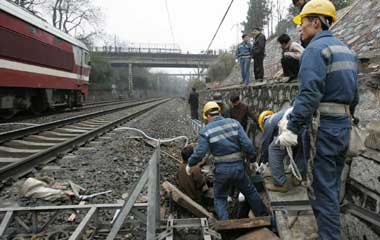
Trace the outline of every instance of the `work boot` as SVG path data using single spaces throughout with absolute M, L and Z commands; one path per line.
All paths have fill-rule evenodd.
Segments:
M 273 191 L 276 192 L 280 192 L 285 193 L 289 191 L 289 188 L 287 183 L 285 183 L 281 185 L 273 184 L 275 183 L 271 182 L 265 185 L 267 190 Z

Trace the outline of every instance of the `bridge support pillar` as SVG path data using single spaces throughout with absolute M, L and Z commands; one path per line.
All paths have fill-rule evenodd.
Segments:
M 160 75 L 157 75 L 157 89 L 159 95 L 160 93 Z
M 132 63 L 128 64 L 128 92 L 129 96 L 132 96 L 133 92 L 133 79 L 132 64 L 130 64 Z

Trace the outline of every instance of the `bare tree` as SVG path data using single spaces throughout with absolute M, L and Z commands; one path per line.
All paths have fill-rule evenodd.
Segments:
M 35 14 L 39 13 L 36 9 L 36 7 L 38 7 L 46 3 L 47 0 L 9 0 L 7 1 L 12 2 Z
M 67 33 L 70 33 L 83 39 L 86 39 L 91 37 L 97 33 L 99 28 L 99 24 L 101 19 L 101 12 L 100 8 L 96 7 L 91 0 L 55 0 L 49 4 L 48 8 L 50 9 L 52 18 L 52 24 L 57 28 Z

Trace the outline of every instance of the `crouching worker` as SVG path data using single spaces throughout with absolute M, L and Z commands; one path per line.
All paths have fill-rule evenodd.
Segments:
M 191 173 L 189 176 L 186 172 L 186 165 L 187 167 L 189 157 L 193 154 L 193 147 L 189 145 L 182 149 L 181 153 L 182 157 L 183 164 L 179 168 L 176 175 L 176 181 L 179 188 L 183 192 L 193 200 L 202 205 L 204 199 L 203 198 L 204 194 L 208 189 L 205 176 L 202 174 L 200 166 L 195 166 L 191 169 Z
M 297 77 L 299 70 L 300 59 L 304 49 L 301 45 L 295 42 L 291 41 L 291 40 L 288 34 L 283 34 L 279 36 L 277 40 L 280 44 L 283 51 L 282 56 L 281 62 L 284 74 L 285 77 L 289 77 L 289 81 L 290 80 L 297 78 Z
M 258 120 L 259 127 L 263 133 L 260 143 L 261 147 L 261 153 L 260 162 L 264 163 L 268 162 L 271 172 L 273 183 L 265 184 L 268 190 L 280 192 L 288 192 L 290 183 L 289 183 L 284 170 L 284 161 L 288 154 L 286 149 L 280 146 L 278 139 L 281 128 L 286 126 L 288 116 L 293 108 L 289 108 L 274 114 L 272 111 L 265 111 L 260 114 Z M 293 156 L 298 168 L 300 171 L 303 178 L 306 177 L 307 162 L 309 151 L 309 145 L 308 143 L 309 139 L 307 131 L 303 131 L 298 137 L 299 141 L 297 146 L 293 147 Z
M 194 152 L 189 159 L 186 171 L 190 176 L 192 167 L 202 160 L 209 150 L 214 157 L 215 162 L 213 187 L 214 185 L 214 207 L 218 217 L 221 220 L 227 220 L 229 217 L 227 209 L 227 201 L 229 190 L 233 187 L 237 188 L 244 196 L 256 216 L 262 216 L 269 215 L 266 207 L 260 197 L 255 187 L 245 172 L 241 149 L 245 152 L 250 159 L 255 159 L 256 153 L 251 141 L 238 121 L 220 116 L 220 106 L 215 102 L 208 102 L 203 109 L 203 117 L 208 123 L 200 132 L 198 144 Z

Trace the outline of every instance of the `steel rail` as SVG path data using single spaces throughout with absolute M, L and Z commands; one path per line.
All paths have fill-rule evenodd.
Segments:
M 159 100 L 157 104 L 149 105 L 149 106 L 135 113 L 129 114 L 115 121 L 106 124 L 96 128 L 90 131 L 77 136 L 73 138 L 42 151 L 27 157 L 19 161 L 11 163 L 0 168 L 0 181 L 10 178 L 19 177 L 24 175 L 40 164 L 49 162 L 55 159 L 59 155 L 70 151 L 78 146 L 82 145 L 91 140 L 102 134 L 111 130 L 118 126 L 123 124 L 170 100 L 170 99 Z
M 0 144 L 8 141 L 24 137 L 30 135 L 56 128 L 75 123 L 100 116 L 111 113 L 148 103 L 163 100 L 161 99 L 153 99 L 155 100 L 150 100 L 139 102 L 135 102 L 127 105 L 106 110 L 98 111 L 93 113 L 85 114 L 56 121 L 36 126 L 33 126 L 6 132 L 0 134 Z

